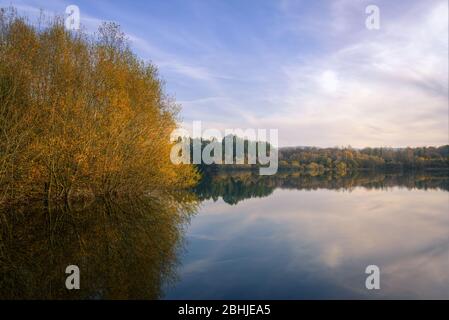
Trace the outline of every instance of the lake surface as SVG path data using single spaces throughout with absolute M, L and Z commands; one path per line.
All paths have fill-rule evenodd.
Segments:
M 397 174 L 363 173 L 344 176 L 301 176 L 297 174 L 283 173 L 263 178 L 250 172 L 237 172 L 231 174 L 206 176 L 194 192 L 179 193 L 136 200 L 118 201 L 102 200 L 87 204 L 56 206 L 29 205 L 1 212 L 0 263 L 0 299 L 349 299 L 354 298 L 449 299 L 449 179 L 447 173 L 433 174 Z M 65 271 L 68 265 L 77 265 L 81 273 L 81 290 L 67 290 L 65 286 L 67 275 Z M 367 265 L 377 265 L 380 269 L 380 290 L 366 290 Z
M 192 220 L 186 232 L 186 244 L 178 271 L 179 280 L 175 285 L 165 288 L 165 299 L 338 299 L 359 298 L 368 299 L 389 298 L 412 299 L 449 299 L 449 196 L 446 177 L 371 174 L 339 179 L 314 177 L 257 178 L 243 175 L 225 178 L 205 186 L 199 193 L 208 199 L 203 202 L 199 211 Z M 380 269 L 380 290 L 367 290 L 365 286 L 365 267 L 376 264 Z

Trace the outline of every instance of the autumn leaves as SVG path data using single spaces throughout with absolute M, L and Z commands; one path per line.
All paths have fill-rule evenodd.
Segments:
M 151 191 L 187 187 L 197 181 L 197 175 L 191 165 L 177 166 L 170 162 L 170 133 L 176 126 L 176 105 L 166 97 L 155 66 L 140 61 L 129 48 L 124 36 L 115 24 L 103 25 L 95 37 L 66 31 L 62 22 L 57 19 L 39 30 L 11 12 L 3 11 L 0 15 L 0 190 L 3 203 L 30 199 L 65 200 L 103 195 L 116 196 L 127 194 L 144 194 Z

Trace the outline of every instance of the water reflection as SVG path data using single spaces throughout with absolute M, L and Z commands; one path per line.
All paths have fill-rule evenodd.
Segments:
M 234 205 L 245 199 L 257 197 L 260 198 L 269 196 L 276 188 L 286 189 L 309 190 L 327 189 L 338 190 L 346 190 L 350 191 L 357 187 L 363 187 L 368 190 L 373 189 L 379 189 L 384 190 L 393 187 L 403 187 L 409 189 L 436 189 L 449 191 L 449 178 L 447 172 L 436 172 L 430 173 L 420 172 L 398 173 L 385 173 L 369 171 L 365 172 L 356 172 L 343 176 L 330 173 L 328 174 L 316 176 L 287 172 L 281 173 L 271 176 L 260 176 L 256 173 L 248 171 L 239 172 L 238 171 L 219 175 L 211 175 L 204 178 L 195 190 L 201 200 L 213 199 L 215 201 L 221 198 L 228 204 Z
M 216 184 L 199 190 L 200 197 L 204 199 L 201 210 L 192 221 L 187 234 L 188 249 L 182 257 L 182 266 L 178 270 L 181 281 L 174 286 L 167 286 L 167 299 L 337 299 L 356 298 L 370 299 L 383 298 L 424 298 L 449 299 L 449 250 L 448 179 L 447 174 L 434 175 L 424 174 L 406 175 L 394 174 L 375 174 L 340 177 L 329 180 L 324 177 L 303 177 L 281 176 L 256 179 L 250 175 L 237 174 L 231 177 L 214 177 Z M 381 272 L 381 291 L 368 291 L 365 287 L 365 267 L 371 264 L 379 265 Z
M 232 174 L 207 176 L 195 190 L 196 195 L 189 193 L 140 199 L 113 201 L 99 200 L 89 204 L 46 207 L 36 205 L 0 211 L 0 299 L 241 299 L 426 298 L 449 299 L 449 179 L 447 173 L 433 174 L 416 173 L 412 174 L 361 173 L 344 176 L 303 176 L 287 173 L 263 177 L 247 172 L 238 172 Z M 365 266 L 376 263 L 381 269 L 381 291 L 365 290 Z M 79 265 L 81 272 L 81 290 L 68 291 L 65 287 L 65 268 L 72 264 Z
M 57 206 L 43 208 L 42 206 L 16 208 L 2 212 L 0 250 L 0 299 L 156 299 L 161 297 L 161 284 L 173 281 L 175 277 L 174 268 L 183 238 L 183 228 L 196 206 L 196 199 L 190 195 L 175 198 L 171 197 L 126 200 L 119 202 L 100 200 L 79 207 Z M 79 266 L 81 277 L 81 289 L 68 291 L 65 286 L 66 275 L 65 268 L 73 264 Z

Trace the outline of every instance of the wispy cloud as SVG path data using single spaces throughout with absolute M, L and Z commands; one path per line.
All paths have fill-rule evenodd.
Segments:
M 286 89 L 282 95 L 277 97 L 283 107 L 277 116 L 268 115 L 262 123 L 275 125 L 282 130 L 285 144 L 328 145 L 343 145 L 350 144 L 354 146 L 375 145 L 393 145 L 398 146 L 440 144 L 447 143 L 448 113 L 448 91 L 447 72 L 448 68 L 447 25 L 447 1 L 432 2 L 419 16 L 415 14 L 396 17 L 395 21 L 383 20 L 382 30 L 377 34 L 367 30 L 360 32 L 360 37 L 336 50 L 324 52 L 306 62 L 299 60 L 283 67 Z M 342 0 L 337 7 L 339 12 L 353 12 L 342 8 L 348 3 Z M 363 30 L 363 19 L 359 28 Z M 382 12 L 389 10 L 385 7 Z
M 446 144 L 448 132 L 448 30 L 447 1 L 441 0 L 395 2 L 383 0 L 374 1 L 380 8 L 381 30 L 371 31 L 365 28 L 365 7 L 372 2 L 367 0 L 307 1 L 286 0 L 278 1 L 200 1 L 136 2 L 132 7 L 113 1 L 92 3 L 80 0 L 81 18 L 89 32 L 93 32 L 103 20 L 115 21 L 121 25 L 138 55 L 157 64 L 167 85 L 167 91 L 183 105 L 181 116 L 187 127 L 192 120 L 202 120 L 208 127 L 227 128 L 279 128 L 280 145 L 302 145 L 405 146 Z M 33 17 L 43 8 L 46 14 L 63 14 L 67 2 L 54 0 L 44 2 L 36 0 L 0 1 L 1 6 L 12 4 Z

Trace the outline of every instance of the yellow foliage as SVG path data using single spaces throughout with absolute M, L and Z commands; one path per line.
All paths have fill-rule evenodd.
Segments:
M 0 16 L 0 128 L 2 136 L 0 140 L 0 189 L 4 201 L 34 198 L 41 199 L 73 198 L 88 193 L 94 195 L 144 194 L 148 192 L 190 187 L 197 181 L 198 175 L 192 166 L 176 166 L 170 162 L 170 132 L 177 127 L 176 119 L 177 107 L 165 94 L 155 66 L 142 62 L 132 53 L 118 27 L 112 23 L 101 26 L 97 37 L 93 39 L 82 33 L 73 34 L 65 30 L 62 21 L 56 19 L 43 30 L 38 30 L 23 19 L 8 11 L 1 11 Z

